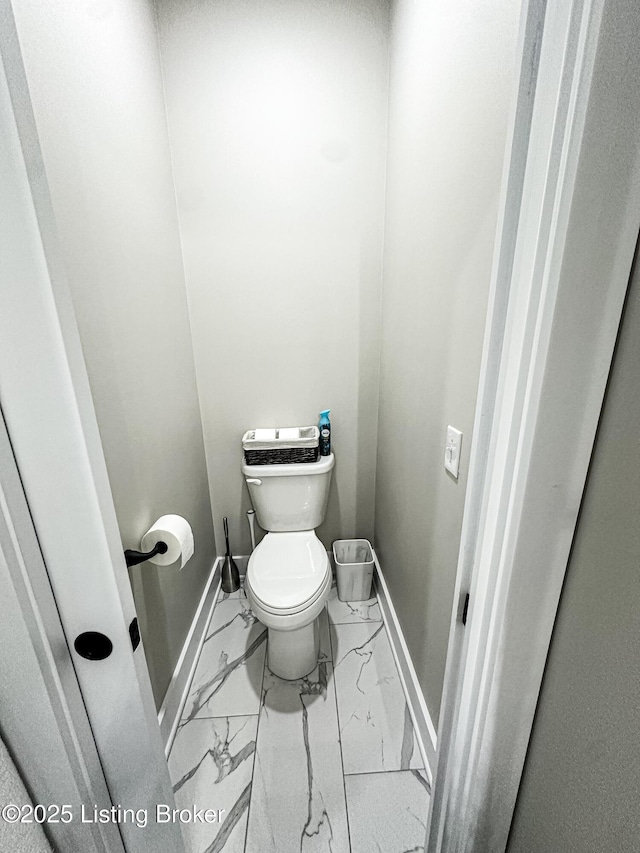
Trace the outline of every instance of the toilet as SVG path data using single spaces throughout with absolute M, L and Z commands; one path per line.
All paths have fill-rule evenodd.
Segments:
M 271 671 L 282 679 L 292 680 L 306 676 L 317 666 L 319 647 L 319 618 L 330 592 L 332 577 L 327 552 L 315 533 L 325 516 L 334 457 L 331 453 L 314 463 L 254 465 L 243 464 L 242 468 L 259 525 L 268 532 L 250 556 L 245 583 L 245 590 L 254 614 L 268 629 L 268 664 Z

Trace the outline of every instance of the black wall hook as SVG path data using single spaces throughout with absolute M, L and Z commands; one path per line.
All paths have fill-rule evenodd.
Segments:
M 158 554 L 165 554 L 169 548 L 165 542 L 159 541 L 151 551 L 147 553 L 130 549 L 125 550 L 124 553 L 127 567 L 132 567 L 150 559 Z

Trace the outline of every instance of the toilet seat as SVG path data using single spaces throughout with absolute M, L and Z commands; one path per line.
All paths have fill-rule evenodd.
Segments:
M 256 548 L 250 558 L 247 573 L 247 585 L 252 596 L 265 611 L 274 615 L 291 615 L 312 607 L 317 600 L 324 595 L 331 582 L 331 571 L 326 551 L 313 530 L 280 533 L 269 533 Z

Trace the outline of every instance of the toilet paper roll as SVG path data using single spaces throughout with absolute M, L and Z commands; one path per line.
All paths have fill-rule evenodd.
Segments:
M 159 541 L 165 542 L 169 548 L 166 553 L 156 555 L 149 561 L 160 566 L 168 566 L 180 559 L 180 570 L 194 553 L 194 542 L 193 533 L 188 522 L 182 516 L 170 514 L 160 517 L 141 539 L 141 550 L 147 552 L 152 550 Z

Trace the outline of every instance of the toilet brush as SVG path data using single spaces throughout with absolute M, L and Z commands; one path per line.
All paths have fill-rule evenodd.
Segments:
M 255 548 L 255 512 L 253 509 L 247 511 L 247 517 L 250 529 L 251 545 L 252 553 Z
M 237 591 L 240 586 L 239 572 L 236 564 L 231 555 L 229 542 L 228 523 L 227 517 L 223 517 L 223 523 L 226 545 L 226 554 L 222 569 L 222 590 L 226 593 L 231 593 Z

